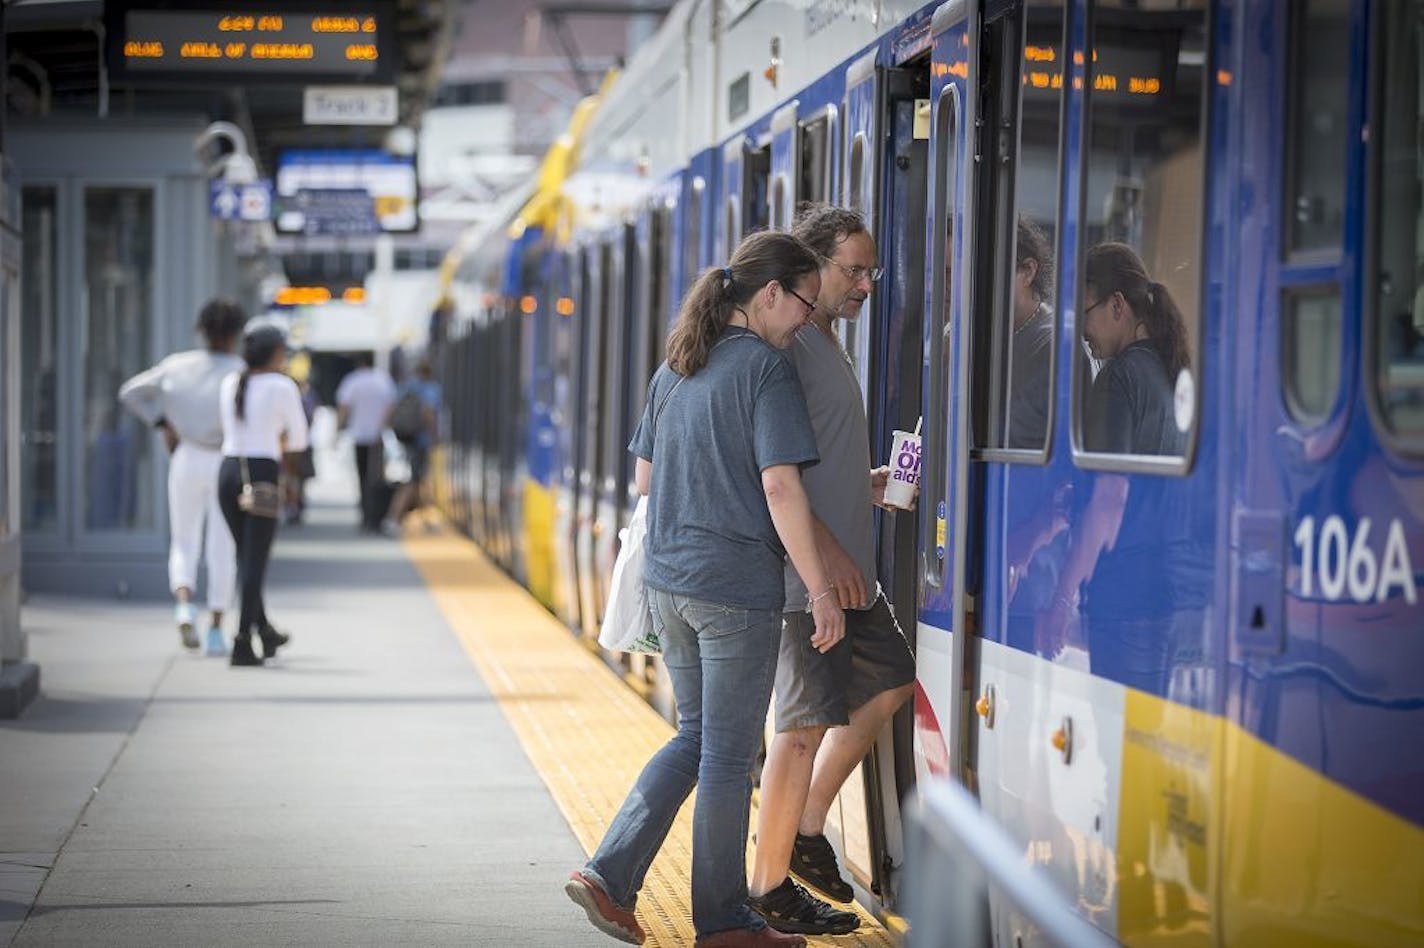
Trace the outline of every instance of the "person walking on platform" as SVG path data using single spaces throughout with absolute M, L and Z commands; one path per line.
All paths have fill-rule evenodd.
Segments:
M 206 342 L 206 347 L 173 354 L 122 384 L 118 397 L 126 408 L 160 431 L 171 454 L 167 484 L 170 534 L 168 569 L 170 589 L 176 600 L 176 621 L 183 645 L 195 651 L 201 646 L 197 631 L 197 608 L 193 600 L 201 555 L 206 567 L 206 600 L 211 614 L 205 652 L 218 657 L 227 653 L 221 629 L 223 613 L 231 604 L 235 584 L 236 556 L 232 537 L 223 521 L 217 498 L 218 470 L 221 462 L 222 426 L 218 394 L 224 377 L 241 369 L 243 362 L 232 352 L 247 317 L 235 302 L 215 298 L 203 306 L 196 325 Z
M 419 506 L 422 484 L 428 471 L 430 453 L 437 436 L 442 392 L 429 361 L 422 358 L 417 364 L 414 377 L 403 381 L 398 388 L 399 394 L 389 413 L 388 424 L 404 448 L 409 464 L 410 478 L 397 488 L 381 526 L 383 533 L 393 536 L 399 533 L 401 521 L 407 512 Z
M 859 213 L 822 204 L 802 206 L 791 232 L 816 253 L 820 263 L 820 291 L 809 324 L 798 333 L 790 351 L 808 407 L 820 461 L 803 478 L 815 522 L 817 545 L 837 607 L 844 610 L 846 638 L 830 650 L 820 649 L 802 607 L 807 589 L 796 569 L 786 569 L 786 600 L 776 679 L 776 729 L 762 773 L 757 848 L 751 883 L 751 904 L 774 928 L 808 934 L 845 934 L 858 927 L 858 917 L 819 900 L 789 878 L 788 869 L 829 898 L 848 903 L 854 894 L 843 878 L 823 827 L 835 796 L 893 714 L 912 693 L 915 672 L 913 654 L 876 579 L 876 537 L 872 505 L 882 499 L 889 469 L 871 469 L 868 427 L 859 384 L 834 329 L 836 319 L 856 319 L 880 272 L 876 245 Z
M 781 352 L 808 316 L 819 288 L 818 260 L 801 242 L 784 233 L 762 232 L 746 238 L 726 267 L 706 271 L 690 290 L 668 343 L 667 358 L 650 383 L 646 408 L 631 443 L 638 489 L 650 498 L 643 578 L 678 710 L 678 733 L 647 763 L 592 858 L 564 887 L 601 931 L 636 945 L 646 938 L 633 912 L 644 877 L 689 792 L 698 787 L 693 823 L 692 908 L 698 948 L 755 948 L 805 945 L 804 938 L 777 933 L 748 907 L 745 862 L 752 774 L 772 689 L 784 597 L 783 564 L 787 554 L 813 594 L 804 601 L 814 620 L 813 646 L 830 650 L 843 635 L 844 619 L 816 550 L 812 520 L 801 481 L 801 468 L 817 460 L 814 437 L 794 370 Z
M 356 469 L 359 485 L 362 530 L 371 533 L 379 531 L 388 500 L 384 491 L 384 466 L 381 448 L 382 436 L 387 417 L 396 400 L 396 388 L 389 374 L 374 367 L 374 360 L 369 352 L 356 356 L 357 368 L 343 378 L 336 393 L 339 428 L 350 432 L 355 448 Z
M 275 325 L 266 324 L 249 329 L 243 339 L 242 356 L 247 367 L 224 378 L 221 390 L 223 457 L 219 477 L 219 495 L 222 511 L 236 543 L 242 596 L 240 616 L 231 656 L 232 666 L 259 666 L 290 639 L 272 626 L 265 611 L 263 596 L 266 568 L 280 513 L 280 501 L 277 488 L 283 451 L 297 453 L 307 448 L 308 430 L 298 386 L 281 371 L 286 359 L 285 333 Z M 261 640 L 263 656 L 254 653 L 251 638 L 255 630 Z

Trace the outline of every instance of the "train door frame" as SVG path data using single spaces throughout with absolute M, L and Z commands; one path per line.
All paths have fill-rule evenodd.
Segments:
M 557 249 L 559 279 L 552 296 L 554 300 L 551 317 L 555 321 L 554 374 L 553 393 L 555 420 L 553 429 L 558 451 L 552 500 L 555 513 L 551 539 L 556 567 L 556 599 L 558 616 L 569 629 L 579 626 L 579 602 L 574 538 L 576 519 L 576 441 L 580 428 L 577 420 L 579 405 L 574 380 L 577 376 L 580 336 L 575 297 L 580 259 L 576 248 L 565 245 Z
M 928 132 L 921 139 L 920 102 L 929 102 L 930 64 L 928 56 L 917 56 L 881 73 L 881 120 L 884 130 L 878 183 L 882 221 L 879 255 L 887 274 L 877 285 L 880 309 L 871 311 L 875 324 L 866 328 L 879 387 L 869 394 L 868 407 L 873 464 L 880 450 L 888 451 L 893 429 L 915 430 L 923 414 L 925 240 L 927 221 Z M 913 786 L 913 713 L 907 706 L 896 715 L 869 755 L 865 775 L 874 868 L 873 889 L 890 908 L 897 902 L 896 872 L 904 863 L 904 842 L 899 803 Z M 898 616 L 913 616 L 917 600 L 918 516 L 877 511 L 877 558 L 881 583 Z M 915 628 L 907 622 L 901 627 L 913 649 Z
M 714 228 L 714 259 L 723 263 L 730 260 L 732 254 L 743 233 L 744 210 L 743 179 L 745 154 L 752 145 L 746 135 L 740 133 L 722 147 L 719 178 L 721 182 L 720 195 L 720 205 L 716 212 Z
M 604 377 L 604 327 L 607 310 L 607 292 L 606 281 L 608 248 L 603 240 L 592 240 L 583 247 L 586 296 L 583 306 L 584 318 L 580 362 L 585 368 L 580 381 L 580 403 L 584 421 L 584 430 L 577 485 L 578 498 L 576 564 L 580 593 L 580 616 L 583 635 L 591 640 L 597 638 L 601 616 L 601 603 L 595 559 L 596 501 L 601 460 Z

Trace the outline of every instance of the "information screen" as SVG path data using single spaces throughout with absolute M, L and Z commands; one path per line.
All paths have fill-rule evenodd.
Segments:
M 414 156 L 397 156 L 378 149 L 309 149 L 283 151 L 279 156 L 274 185 L 273 220 L 279 233 L 350 236 L 414 231 L 418 229 L 418 181 Z
M 373 79 L 391 73 L 388 10 L 380 5 L 344 4 L 323 9 L 315 4 L 310 7 L 241 9 L 188 3 L 181 9 L 134 5 L 109 13 L 115 30 L 110 57 L 120 73 L 129 77 L 194 76 L 270 77 L 295 80 L 324 79 Z

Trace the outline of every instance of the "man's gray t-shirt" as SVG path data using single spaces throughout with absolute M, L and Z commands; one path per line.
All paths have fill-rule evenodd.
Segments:
M 869 591 L 876 589 L 876 544 L 869 478 L 871 465 L 867 419 L 858 382 L 840 345 L 812 324 L 798 331 L 790 352 L 800 378 L 821 462 L 803 472 L 803 481 L 813 514 L 822 521 L 858 566 Z M 807 590 L 790 562 L 785 563 L 785 610 L 798 611 L 805 608 Z
M 782 464 L 803 465 L 817 461 L 816 444 L 796 372 L 786 357 L 750 331 L 730 327 L 712 351 L 706 366 L 693 375 L 682 379 L 664 363 L 653 376 L 644 413 L 628 449 L 653 464 L 648 509 L 648 530 L 644 550 L 644 582 L 658 590 L 743 608 L 780 609 L 783 600 L 782 573 L 785 552 L 772 523 L 761 483 L 762 470 Z

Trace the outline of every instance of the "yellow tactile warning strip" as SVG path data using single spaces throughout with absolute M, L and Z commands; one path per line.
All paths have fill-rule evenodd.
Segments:
M 510 722 L 526 752 L 586 851 L 593 851 L 643 764 L 673 733 L 669 725 L 610 670 L 580 645 L 554 617 L 488 560 L 473 543 L 432 521 L 426 530 L 407 533 L 403 547 Z M 648 875 L 637 911 L 652 946 L 685 946 L 693 943 L 690 903 L 691 801 L 684 807 Z M 896 940 L 862 910 L 863 925 L 855 935 L 811 939 L 812 943 L 830 946 L 893 946 Z

